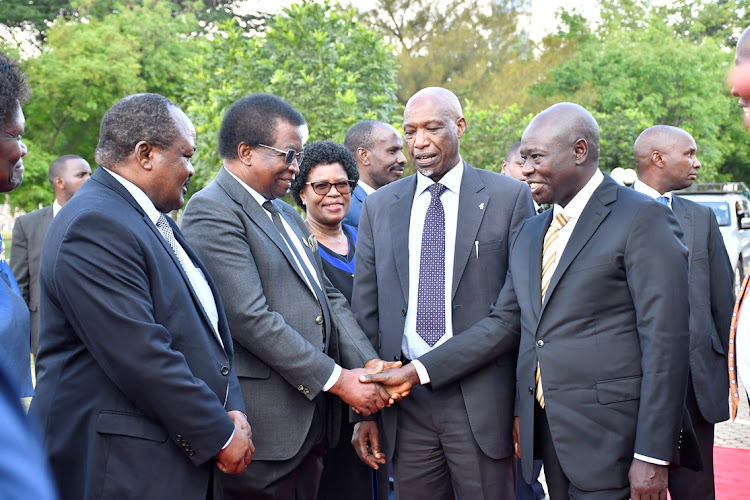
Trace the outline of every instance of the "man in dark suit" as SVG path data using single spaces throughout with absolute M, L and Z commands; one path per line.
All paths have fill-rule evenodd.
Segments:
M 387 185 L 365 199 L 360 223 L 352 307 L 382 359 L 412 361 L 408 366 L 421 368 L 420 378 L 425 385 L 433 374 L 431 366 L 425 371 L 420 363 L 423 356 L 490 313 L 490 307 L 501 288 L 506 275 L 510 243 L 524 220 L 534 214 L 529 187 L 508 177 L 469 166 L 461 158 L 459 148 L 466 124 L 457 96 L 444 88 L 421 89 L 408 101 L 404 114 L 404 131 L 409 153 L 418 171 L 417 175 Z M 465 376 L 435 391 L 425 386 L 414 387 L 409 398 L 382 414 L 382 435 L 374 422 L 359 422 L 356 432 L 360 457 L 372 466 L 382 463 L 380 444 L 393 465 L 398 498 L 512 498 L 515 490 L 512 432 L 515 391 L 515 352 L 508 352 L 490 364 L 478 365 Z M 442 212 L 442 240 L 430 239 L 433 207 Z M 418 332 L 423 326 L 423 314 L 438 315 L 438 322 L 424 327 L 435 335 L 426 339 Z M 442 190 L 433 202 L 432 189 Z M 426 311 L 421 306 L 425 303 L 432 307 Z M 441 281 L 430 281 L 436 275 Z
M 683 231 L 690 258 L 689 273 L 689 288 L 690 372 L 686 404 L 700 447 L 703 470 L 698 472 L 685 468 L 671 470 L 669 476 L 669 492 L 674 499 L 710 500 L 715 498 L 713 463 L 714 424 L 729 419 L 729 411 L 726 401 L 729 381 L 726 368 L 730 325 L 734 301 L 732 270 L 715 215 L 710 208 L 672 194 L 673 190 L 684 189 L 693 184 L 700 166 L 695 140 L 685 131 L 677 127 L 658 125 L 644 130 L 634 143 L 634 151 L 638 173 L 633 188 L 671 207 L 677 217 Z
M 277 199 L 286 193 L 297 170 L 308 128 L 302 115 L 280 98 L 266 94 L 255 94 L 238 99 L 226 112 L 219 132 L 219 152 L 224 164 L 213 182 L 191 198 L 182 220 L 183 231 L 215 278 L 225 305 L 235 349 L 236 368 L 249 417 L 255 431 L 257 451 L 252 464 L 241 476 L 220 478 L 225 499 L 316 498 L 326 444 L 336 445 L 341 418 L 341 404 L 327 404 L 326 392 L 330 392 L 366 415 L 378 411 L 389 400 L 387 392 L 359 383 L 362 365 L 378 356 L 355 321 L 344 296 L 325 278 L 316 242 L 294 208 Z
M 360 177 L 357 185 L 352 193 L 349 210 L 342 222 L 358 228 L 362 204 L 366 196 L 385 185 L 398 180 L 403 173 L 406 159 L 403 153 L 403 142 L 400 134 L 394 127 L 387 123 L 373 120 L 367 120 L 356 124 L 348 131 L 343 144 L 354 156 L 356 160 Z
M 526 179 L 537 202 L 554 204 L 553 208 L 525 222 L 511 248 L 508 277 L 488 317 L 420 358 L 431 376 L 432 390 L 438 390 L 479 367 L 496 361 L 498 355 L 518 349 L 518 407 L 524 479 L 531 480 L 534 456 L 542 458 L 551 499 L 645 499 L 666 498 L 667 464 L 678 461 L 688 370 L 688 261 L 679 223 L 671 210 L 644 195 L 618 185 L 598 169 L 599 131 L 596 121 L 582 106 L 562 102 L 538 114 L 524 131 L 521 150 Z M 401 369 L 362 378 L 397 385 L 419 384 L 418 373 L 409 365 Z
M 40 345 L 37 365 L 38 381 L 30 411 L 41 423 L 53 472 L 62 499 L 156 499 L 173 498 L 203 500 L 209 497 L 215 466 L 226 472 L 240 473 L 250 461 L 253 448 L 238 381 L 232 369 L 232 343 L 220 298 L 206 269 L 166 213 L 180 208 L 193 170 L 190 159 L 194 152 L 195 130 L 186 115 L 171 101 L 154 93 L 126 97 L 111 108 L 102 120 L 96 158 L 101 167 L 52 222 L 42 252 Z
M 29 308 L 31 315 L 31 353 L 36 355 L 38 348 L 39 320 L 39 275 L 41 251 L 48 228 L 53 218 L 62 207 L 91 175 L 91 168 L 86 160 L 76 155 L 64 155 L 53 161 L 49 169 L 49 181 L 55 195 L 55 201 L 51 205 L 21 216 L 15 220 L 13 231 L 13 250 L 10 265 L 16 278 L 23 297 Z

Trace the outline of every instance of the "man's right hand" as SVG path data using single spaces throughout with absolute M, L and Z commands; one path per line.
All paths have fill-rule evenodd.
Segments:
M 378 470 L 380 465 L 385 464 L 386 461 L 384 453 L 380 452 L 379 434 L 377 422 L 373 421 L 362 421 L 355 424 L 351 442 L 361 461 L 372 468 Z
M 235 474 L 243 472 L 251 460 L 251 456 L 255 449 L 254 445 L 251 440 L 248 433 L 249 426 L 246 427 L 242 422 L 233 418 L 235 427 L 233 436 L 228 446 L 220 451 L 216 456 L 217 462 L 217 467 L 223 472 L 229 474 Z
M 338 381 L 334 384 L 330 391 L 351 407 L 358 413 L 368 416 L 378 411 L 383 408 L 389 403 L 390 397 L 387 391 L 378 384 L 364 384 L 359 381 L 359 376 L 369 373 L 363 368 L 351 370 L 343 369 Z

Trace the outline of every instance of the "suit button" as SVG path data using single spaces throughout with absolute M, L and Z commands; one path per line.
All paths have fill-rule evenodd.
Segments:
M 406 316 L 407 312 L 407 310 L 406 309 L 402 309 L 401 312 L 402 316 Z
M 297 386 L 297 389 L 300 391 L 304 391 L 305 389 L 305 387 L 301 384 Z
M 178 442 L 182 440 L 184 438 L 179 434 L 175 436 L 177 437 L 175 438 Z
M 544 345 L 544 341 L 542 340 L 538 340 L 537 343 L 536 343 L 538 347 L 543 347 Z
M 533 387 L 528 387 L 529 393 L 532 394 L 534 393 L 534 391 Z
M 322 325 L 324 321 L 324 320 L 323 316 L 317 316 L 315 320 L 315 321 L 318 325 Z
M 230 371 L 229 367 L 225 366 L 222 366 L 221 370 L 221 374 L 224 376 L 227 376 L 230 372 Z
M 194 457 L 195 453 L 193 450 L 191 450 L 187 452 L 188 456 L 192 457 L 193 455 Z

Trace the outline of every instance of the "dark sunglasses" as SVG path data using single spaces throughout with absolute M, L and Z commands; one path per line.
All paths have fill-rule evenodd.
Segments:
M 347 180 L 334 183 L 323 181 L 309 182 L 305 184 L 311 185 L 314 192 L 321 196 L 325 196 L 330 192 L 331 186 L 335 186 L 336 189 L 341 195 L 350 194 L 356 185 L 356 181 L 352 180 Z
M 285 164 L 290 165 L 294 160 L 296 158 L 298 166 L 301 164 L 303 156 L 303 152 L 297 152 L 293 148 L 286 151 L 270 146 L 263 144 L 258 144 L 258 146 L 273 150 L 279 153 L 279 156 L 284 155 L 285 157 Z

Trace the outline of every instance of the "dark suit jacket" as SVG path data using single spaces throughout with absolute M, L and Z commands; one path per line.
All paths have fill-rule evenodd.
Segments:
M 506 176 L 474 168 L 465 163 L 460 193 L 452 289 L 452 321 L 454 334 L 458 334 L 489 314 L 490 308 L 502 286 L 506 275 L 510 243 L 525 219 L 533 214 L 533 204 L 528 186 Z M 360 221 L 352 307 L 361 325 L 383 360 L 396 360 L 400 358 L 409 287 L 408 236 L 411 210 L 416 188 L 416 176 L 410 176 L 383 187 L 366 199 Z M 516 352 L 510 352 L 477 365 L 460 382 L 473 434 L 483 452 L 493 458 L 507 457 L 513 452 L 511 428 L 513 417 L 515 389 L 514 376 Z M 382 411 L 384 431 L 381 441 L 390 460 L 395 449 L 397 412 L 393 408 Z M 431 377 L 443 368 L 429 366 L 428 371 Z
M 552 210 L 527 220 L 513 244 L 507 280 L 489 317 L 422 357 L 436 388 L 472 370 L 474 365 L 514 349 L 520 337 L 518 365 L 519 409 L 524 478 L 531 481 L 534 452 L 534 378 L 536 363 L 540 363 L 550 431 L 563 471 L 575 486 L 586 491 L 626 487 L 633 453 L 679 463 L 680 432 L 688 374 L 688 259 L 679 224 L 671 210 L 645 195 L 619 186 L 607 175 L 585 207 L 554 272 L 544 306 L 541 302 L 541 263 L 543 239 L 554 215 Z
M 300 449 L 311 427 L 316 399 L 333 371 L 335 361 L 346 367 L 361 367 L 377 355 L 358 326 L 343 295 L 331 285 L 323 273 L 319 252 L 304 247 L 324 288 L 330 321 L 325 321 L 318 301 L 295 266 L 287 245 L 266 211 L 228 171 L 222 168 L 213 182 L 190 199 L 182 219 L 184 234 L 204 260 L 215 279 L 224 302 L 235 347 L 236 370 L 239 377 L 256 448 L 253 460 L 285 460 L 295 456 Z M 306 241 L 309 234 L 302 219 L 291 206 L 276 199 L 273 203 L 301 239 Z M 337 443 L 341 404 L 328 405 L 331 412 L 328 439 L 331 446 Z
M 53 217 L 53 211 L 52 206 L 48 206 L 21 216 L 16 219 L 13 230 L 13 242 L 10 266 L 17 280 L 23 297 L 29 308 L 31 316 L 31 351 L 36 354 L 38 350 L 39 318 L 39 279 L 40 259 L 42 248 L 46 234 Z
M 357 228 L 359 224 L 362 205 L 367 195 L 363 188 L 358 183 L 352 192 L 349 209 L 345 217 L 342 221 L 343 224 L 347 224 Z
M 172 248 L 127 190 L 101 167 L 57 216 L 50 227 L 42 253 L 40 346 L 37 364 L 38 380 L 30 412 L 38 418 L 43 430 L 51 464 L 62 499 L 152 499 L 173 498 L 205 500 L 214 465 L 212 459 L 221 449 L 235 428 L 226 410 L 244 410 L 237 380 L 233 372 L 231 339 L 219 295 L 214 291 L 223 349 Z M 204 273 L 212 290 L 216 289 L 207 271 L 185 241 L 177 226 L 169 219 L 177 239 L 193 261 Z
M 726 369 L 730 326 L 734 302 L 733 281 L 733 272 L 714 213 L 710 208 L 674 195 L 672 203 L 672 208 L 680 223 L 690 255 L 689 288 L 690 371 L 696 400 L 703 418 L 708 422 L 717 423 L 728 419 L 727 390 L 729 386 L 728 374 Z

